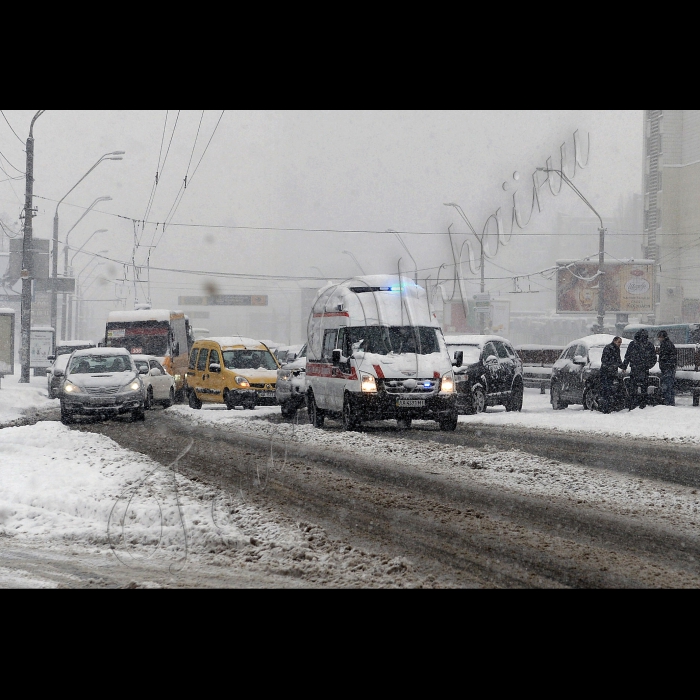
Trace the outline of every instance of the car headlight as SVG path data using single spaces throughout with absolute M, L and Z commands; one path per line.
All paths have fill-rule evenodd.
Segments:
M 235 381 L 240 387 L 245 388 L 250 388 L 250 384 L 246 378 L 242 376 L 235 376 Z
M 377 393 L 377 387 L 375 378 L 373 375 L 366 373 L 362 372 L 360 373 L 361 379 L 361 391 L 365 393 Z
M 66 393 L 79 393 L 82 391 L 79 387 L 72 383 L 68 381 L 66 381 L 63 387 L 63 391 Z
M 288 381 L 291 379 L 292 373 L 290 370 L 285 370 L 278 372 L 278 380 L 284 381 Z
M 453 393 L 455 388 L 454 374 L 451 371 L 444 374 L 441 379 L 440 391 L 444 393 Z
M 123 387 L 121 391 L 140 391 L 141 389 L 141 385 L 139 381 L 138 380 L 134 380 L 127 385 Z

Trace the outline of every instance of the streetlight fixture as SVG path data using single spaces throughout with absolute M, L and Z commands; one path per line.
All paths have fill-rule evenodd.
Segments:
M 571 181 L 561 169 L 552 169 L 539 167 L 535 170 L 549 173 L 556 172 L 561 178 L 593 212 L 600 222 L 599 233 L 599 259 L 597 276 L 598 278 L 598 304 L 597 327 L 594 332 L 603 333 L 604 329 L 604 320 L 605 310 L 603 277 L 604 273 L 604 254 L 605 229 L 602 218 L 586 198 Z
M 460 205 L 453 203 L 445 203 L 444 206 L 454 207 L 466 223 L 473 234 L 479 243 L 480 249 L 480 292 L 484 295 L 485 289 L 484 264 L 485 255 L 484 254 L 484 243 L 485 231 L 479 236 Z M 482 335 L 485 331 L 485 314 L 479 312 L 480 324 L 480 332 Z M 461 250 L 460 252 L 460 263 L 461 261 Z M 457 270 L 455 270 L 455 274 L 457 274 Z M 461 277 L 461 269 L 460 271 L 460 279 Z
M 349 256 L 354 260 L 354 261 L 357 265 L 361 271 L 363 275 L 367 275 L 357 259 L 351 252 L 347 250 L 344 250 L 340 252 Z
M 56 206 L 53 224 L 53 248 L 52 275 L 55 285 L 57 284 L 56 280 L 58 276 L 58 226 L 59 224 L 58 211 L 60 205 L 65 199 L 103 160 L 121 160 L 126 151 L 115 151 L 104 154 L 59 201 Z M 57 320 L 57 292 L 54 286 L 51 296 L 51 324 L 56 330 Z
M 94 235 L 98 233 L 107 232 L 107 229 L 98 229 L 92 233 L 79 249 L 71 256 L 69 266 L 69 268 L 72 272 L 73 266 L 73 261 L 78 253 L 80 253 Z M 99 251 L 102 252 L 108 252 L 106 251 Z M 106 199 L 111 199 L 110 197 Z

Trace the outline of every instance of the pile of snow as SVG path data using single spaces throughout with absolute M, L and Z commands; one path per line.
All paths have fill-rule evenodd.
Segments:
M 58 405 L 57 401 L 48 399 L 48 386 L 46 376 L 38 377 L 30 376 L 30 383 L 19 383 L 20 373 L 18 369 L 14 375 L 7 375 L 0 379 L 0 427 L 14 424 L 29 414 L 35 414 L 37 410 L 49 408 Z

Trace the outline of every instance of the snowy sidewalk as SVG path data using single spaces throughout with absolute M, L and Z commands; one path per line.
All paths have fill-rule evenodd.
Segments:
M 536 431 L 552 431 L 570 433 L 585 433 L 668 441 L 678 443 L 700 443 L 700 407 L 692 407 L 692 397 L 680 395 L 676 400 L 676 406 L 648 406 L 644 409 L 624 410 L 609 414 L 585 410 L 582 405 L 572 405 L 562 410 L 553 410 L 547 394 L 541 395 L 537 389 L 526 389 L 522 412 L 506 412 L 503 406 L 489 407 L 485 413 L 474 416 L 460 416 L 460 423 L 523 427 Z
M 47 380 L 45 376 L 39 377 L 30 376 L 30 383 L 19 383 L 20 375 L 18 368 L 15 374 L 4 376 L 0 381 L 0 428 L 9 425 L 13 425 L 25 418 L 27 414 L 46 408 L 58 407 L 58 401 L 49 399 L 47 391 Z

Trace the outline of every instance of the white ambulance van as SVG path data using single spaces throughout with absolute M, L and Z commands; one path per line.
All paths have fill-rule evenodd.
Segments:
M 309 315 L 306 377 L 307 385 L 307 404 L 311 422 L 316 427 L 323 427 L 325 416 L 342 419 L 345 430 L 356 430 L 364 420 L 397 419 L 399 428 L 409 428 L 413 418 L 438 421 L 441 430 L 455 430 L 457 422 L 453 369 L 440 326 L 430 305 L 426 291 L 408 278 L 388 275 L 374 275 L 352 278 L 338 284 L 330 284 L 320 290 Z

